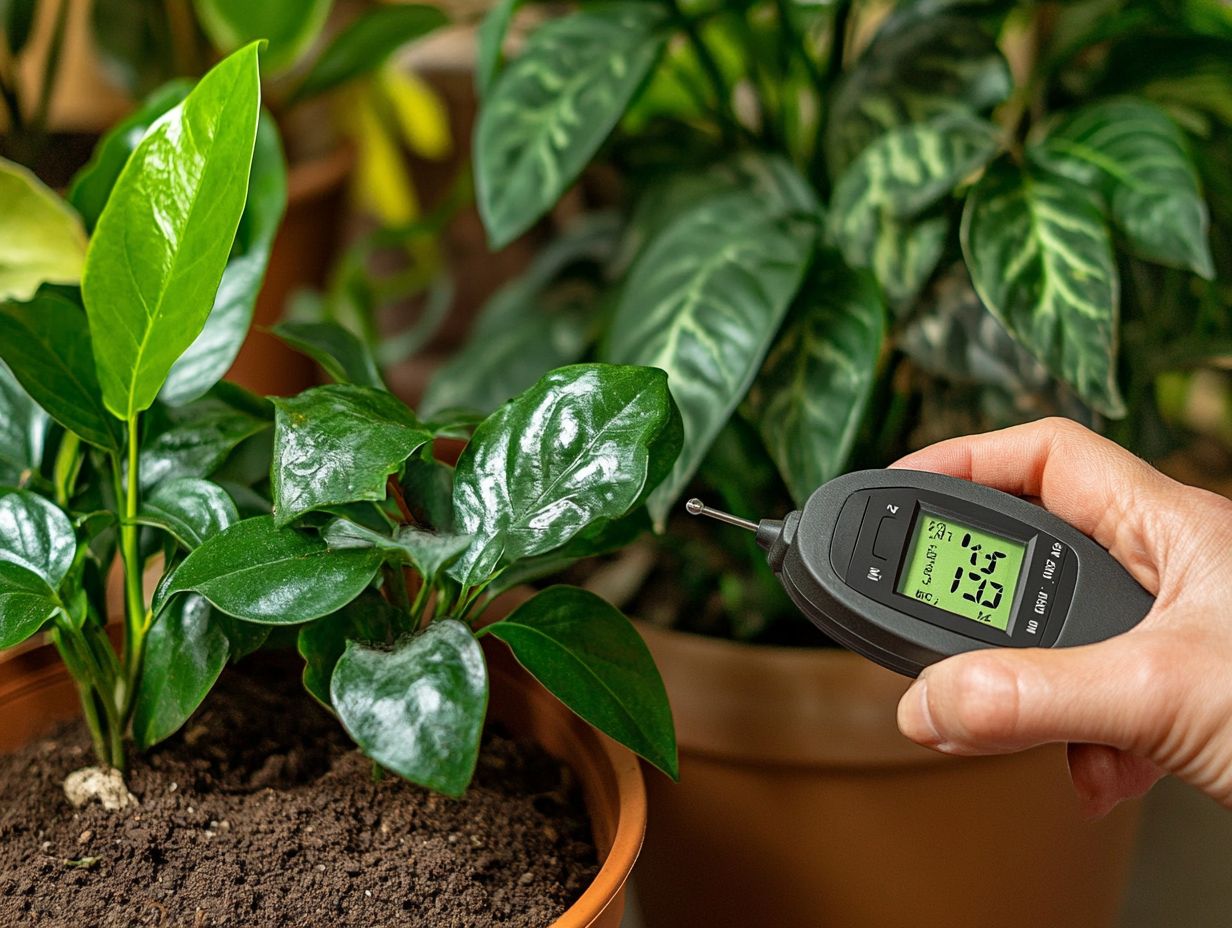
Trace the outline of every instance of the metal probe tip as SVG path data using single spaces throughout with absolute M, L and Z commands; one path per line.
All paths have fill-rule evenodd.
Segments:
M 686 502 L 686 511 L 692 515 L 704 515 L 737 527 L 756 533 L 759 527 L 757 523 L 706 506 L 700 499 L 692 498 Z

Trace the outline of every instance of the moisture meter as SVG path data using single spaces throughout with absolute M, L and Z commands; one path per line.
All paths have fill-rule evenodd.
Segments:
M 893 469 L 852 472 L 830 481 L 814 491 L 802 510 L 756 523 L 710 509 L 694 498 L 686 505 L 690 514 L 710 516 L 755 532 L 776 576 L 802 612 L 835 641 L 890 669 L 911 676 L 946 656 L 985 647 L 1061 647 L 1092 643 L 1128 631 L 1145 616 L 1155 601 L 1106 550 L 1059 518 L 1026 500 L 957 478 L 925 472 Z

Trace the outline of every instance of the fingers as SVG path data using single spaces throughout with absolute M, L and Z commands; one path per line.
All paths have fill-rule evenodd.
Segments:
M 1135 647 L 1132 635 L 1084 647 L 1056 649 L 989 649 L 958 655 L 927 668 L 899 701 L 898 720 L 901 732 L 918 743 L 952 754 L 990 754 L 1011 752 L 1050 742 L 1085 742 L 1105 744 L 1147 754 L 1170 724 L 1175 701 L 1170 681 L 1176 671 L 1158 668 L 1150 647 Z
M 1143 795 L 1165 774 L 1164 770 L 1148 759 L 1109 746 L 1089 744 L 1069 744 L 1068 749 L 1069 770 L 1084 813 L 1089 819 L 1103 817 L 1122 801 Z

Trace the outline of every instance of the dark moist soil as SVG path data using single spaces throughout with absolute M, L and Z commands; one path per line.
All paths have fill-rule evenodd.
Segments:
M 389 775 L 374 783 L 371 762 L 354 750 L 334 720 L 295 684 L 271 684 L 252 671 L 230 671 L 203 710 L 173 740 L 132 765 L 128 786 L 141 805 L 131 813 L 108 813 L 96 804 L 75 811 L 60 788 L 66 774 L 93 762 L 84 726 L 72 724 L 14 754 L 0 757 L 0 926 L 64 926 L 68 928 L 207 928 L 272 926 L 474 928 L 549 925 L 580 895 L 599 870 L 584 807 L 572 773 L 533 744 L 514 741 L 498 731 L 487 732 L 474 783 L 460 801 L 437 796 Z

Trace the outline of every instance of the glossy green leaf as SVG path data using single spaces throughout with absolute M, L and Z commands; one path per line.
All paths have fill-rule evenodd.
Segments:
M 237 357 L 249 331 L 258 297 L 287 201 L 287 169 L 276 122 L 268 110 L 262 110 L 257 131 L 247 198 L 232 250 L 216 294 L 210 314 L 198 336 L 173 364 L 159 395 L 160 399 L 172 405 L 182 405 L 199 398 L 225 375 Z
M 264 39 L 269 43 L 262 56 L 262 68 L 271 73 L 283 71 L 295 65 L 321 33 L 332 6 L 332 0 L 262 0 L 254 3 L 249 0 L 194 0 L 194 7 L 199 21 L 215 47 L 224 53 L 229 53 L 251 42 Z
M 182 102 L 192 88 L 192 82 L 178 78 L 160 87 L 142 101 L 138 108 L 106 132 L 96 146 L 90 160 L 74 177 L 67 195 L 68 202 L 80 213 L 88 231 L 94 228 L 115 184 L 131 154 L 152 124 L 170 109 Z
M 393 607 L 374 591 L 368 591 L 336 613 L 304 625 L 298 636 L 298 650 L 306 662 L 303 674 L 303 682 L 308 692 L 324 705 L 331 708 L 330 683 L 337 662 L 344 652 L 349 640 L 372 646 L 391 646 L 400 635 L 407 631 L 408 619 L 403 613 Z
M 1208 210 L 1199 188 L 1198 175 L 1182 131 L 1162 109 L 1143 100 L 1126 97 L 1100 101 L 1083 107 L 1057 124 L 1039 144 L 1031 149 L 1031 157 L 1038 164 L 1081 185 L 1099 190 L 1108 204 L 1110 218 L 1133 252 L 1143 259 L 1190 270 L 1210 280 L 1215 272 L 1208 239 Z
M 322 539 L 293 528 L 278 528 L 271 517 L 263 516 L 243 520 L 210 538 L 188 555 L 156 598 L 159 605 L 178 592 L 196 592 L 206 597 L 213 605 L 229 615 L 252 622 L 275 625 L 299 624 L 331 613 L 345 606 L 366 588 L 382 562 L 381 553 L 369 548 L 331 551 Z
M 38 469 L 42 459 L 50 420 L 46 413 L 28 395 L 4 363 L 0 360 L 0 485 L 14 486 L 23 484 L 29 473 Z
M 448 24 L 448 19 L 442 11 L 434 6 L 407 3 L 387 6 L 378 6 L 363 13 L 339 34 L 323 51 L 296 92 L 297 100 L 323 93 L 380 67 L 392 53 L 405 44 L 428 34 Z
M 190 551 L 239 520 L 239 516 L 235 503 L 223 488 L 209 481 L 196 478 L 181 478 L 161 482 L 145 499 L 138 519 L 143 523 L 165 529 Z
M 938 10 L 931 4 L 901 4 L 885 19 L 871 43 L 837 85 L 831 97 L 824 142 L 830 176 L 838 178 L 865 147 L 884 132 L 896 127 L 926 122 L 957 107 L 980 114 L 1004 100 L 1013 88 L 1008 66 L 997 47 L 995 34 L 972 11 Z
M 178 598 L 159 614 L 145 638 L 144 659 L 137 689 L 132 726 L 133 737 L 139 749 L 146 750 L 177 732 L 200 705 L 220 675 L 229 655 L 230 645 L 219 618 L 206 600 L 199 596 L 191 595 Z
M 453 468 L 427 455 L 422 455 L 407 461 L 400 484 L 404 499 L 417 523 L 438 532 L 452 533 L 455 524 L 453 508 Z
M 73 563 L 77 546 L 74 530 L 66 514 L 53 503 L 30 491 L 15 490 L 5 492 L 0 498 L 0 561 L 7 561 L 32 572 L 53 590 L 57 590 Z
M 870 397 L 885 330 L 885 308 L 876 284 L 866 275 L 849 269 L 836 254 L 828 253 L 819 259 L 800 293 L 783 332 L 771 350 L 749 396 L 750 419 L 756 422 L 769 452 L 797 504 L 802 505 L 817 487 L 843 471 Z
M 240 408 L 223 398 L 223 393 L 216 392 L 186 406 L 176 407 L 158 407 L 147 417 L 146 432 L 140 454 L 140 476 L 143 486 L 150 487 L 164 481 L 182 477 L 206 477 L 211 475 L 243 441 L 271 427 L 269 421 L 247 409 Z
M 385 391 L 350 385 L 330 385 L 314 388 L 294 397 L 274 400 L 276 411 L 274 454 L 271 477 L 275 517 L 281 526 L 314 509 L 363 500 L 384 500 L 388 476 L 397 472 L 408 458 L 432 437 L 402 402 Z
M 0 256 L 0 299 L 29 300 L 43 283 L 76 284 L 81 277 L 86 251 L 86 237 L 79 219 L 67 205 L 24 167 L 0 158 Z
M 625 282 L 608 337 L 604 360 L 656 367 L 666 371 L 684 422 L 685 446 L 668 478 L 651 494 L 648 504 L 653 519 L 659 526 L 696 469 L 709 446 L 749 388 L 799 286 L 813 251 L 813 231 L 807 223 L 789 220 L 768 209 L 764 195 L 739 190 L 707 200 L 679 216 L 646 246 Z
M 59 607 L 53 593 L 42 577 L 13 562 L 0 559 L 0 650 L 19 644 L 38 631 L 44 623 L 53 617 Z
M 4 35 L 4 41 L 12 57 L 16 57 L 23 51 L 30 37 L 39 5 L 38 0 L 0 0 L 0 30 Z
M 454 479 L 455 531 L 473 536 L 473 544 L 449 572 L 469 586 L 482 581 L 500 565 L 558 548 L 596 521 L 620 517 L 645 497 L 652 474 L 665 468 L 657 456 L 673 460 L 678 447 L 657 447 L 658 438 L 678 424 L 666 376 L 662 371 L 632 366 L 585 364 L 557 369 L 491 415 L 480 425 L 459 460 Z
M 322 536 L 331 549 L 339 549 L 375 547 L 384 553 L 387 561 L 416 568 L 427 583 L 431 583 L 441 570 L 453 563 L 464 552 L 471 542 L 471 536 L 433 532 L 409 525 L 399 526 L 392 535 L 387 535 L 347 520 L 338 520 L 327 527 Z
M 337 383 L 350 384 L 377 389 L 386 389 L 373 354 L 362 340 L 349 330 L 335 322 L 301 322 L 289 321 L 276 324 L 271 331 L 287 344 L 314 360 Z
M 351 642 L 337 662 L 331 681 L 331 700 L 346 730 L 365 753 L 386 768 L 412 782 L 454 797 L 462 794 L 471 780 L 477 759 L 488 699 L 488 678 L 482 651 L 468 627 L 456 620 L 443 620 L 388 650 L 371 648 Z
M 117 451 L 124 446 L 121 425 L 104 407 L 96 374 L 88 321 L 80 306 L 60 294 L 43 290 L 26 304 L 0 303 L 0 353 L 29 394 L 63 426 L 90 443 L 105 450 Z
M 498 0 L 491 7 L 476 31 L 475 74 L 475 82 L 476 94 L 480 100 L 486 97 L 502 65 L 502 48 L 514 15 L 521 4 L 523 0 Z
M 595 594 L 570 586 L 555 586 L 539 593 L 504 619 L 487 627 L 485 631 L 507 643 L 520 663 L 573 712 L 675 779 L 679 774 L 675 733 L 667 694 L 651 654 L 632 624 L 619 610 Z
M 497 78 L 482 106 L 477 123 L 474 158 L 477 201 L 492 247 L 504 247 L 550 209 L 585 166 L 614 127 L 659 56 L 667 38 L 665 9 L 658 4 L 627 2 L 590 6 L 539 26 L 529 38 L 520 56 Z
M 245 202 L 260 100 L 256 45 L 235 53 L 209 72 L 183 102 L 159 119 L 138 143 L 114 187 L 96 227 L 86 259 L 82 284 L 105 405 L 118 417 L 127 419 L 151 405 L 174 362 L 199 334 L 212 308 Z
M 896 219 L 884 212 L 877 216 L 878 229 L 875 243 L 867 259 L 866 265 L 873 273 L 891 305 L 897 312 L 907 308 L 926 284 L 944 253 L 949 238 L 952 223 L 945 211 L 931 211 L 918 217 L 907 219 Z
M 1005 162 L 990 168 L 966 199 L 961 238 L 964 254 L 975 287 L 985 305 L 1011 333 L 1057 377 L 1069 384 L 1085 402 L 1106 415 L 1116 417 L 1125 414 L 1115 375 L 1119 285 L 1109 235 L 1094 193 L 1070 182 L 1026 173 Z

